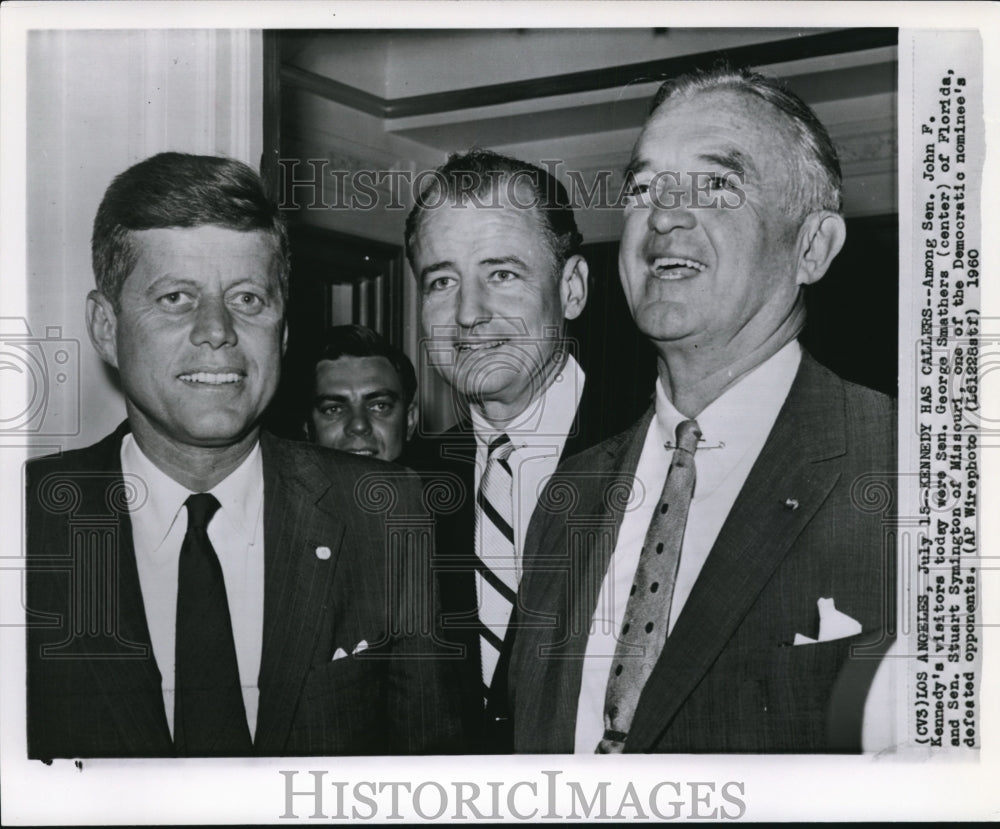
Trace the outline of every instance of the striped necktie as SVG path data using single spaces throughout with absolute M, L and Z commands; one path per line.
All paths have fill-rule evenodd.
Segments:
M 476 554 L 480 560 L 477 582 L 479 601 L 481 660 L 484 698 L 488 695 L 517 592 L 516 558 L 512 518 L 513 513 L 512 498 L 513 478 L 509 458 L 515 448 L 506 434 L 502 434 L 489 444 L 486 464 L 477 494 L 475 517 Z
M 623 751 L 642 691 L 661 653 L 667 634 L 674 590 L 688 514 L 695 483 L 694 453 L 701 433 L 695 420 L 686 420 L 677 425 L 675 447 L 664 486 L 645 537 L 609 676 L 605 701 L 605 733 L 597 748 L 596 753 L 619 753 Z

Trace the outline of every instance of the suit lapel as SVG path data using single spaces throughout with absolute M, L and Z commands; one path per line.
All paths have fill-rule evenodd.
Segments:
M 264 473 L 264 528 L 265 584 L 263 649 L 258 683 L 260 695 L 254 750 L 256 754 L 274 755 L 282 753 L 297 706 L 304 679 L 313 659 L 318 627 L 327 617 L 345 526 L 343 521 L 329 511 L 324 499 L 333 482 L 307 453 L 293 459 L 274 437 L 261 433 Z M 329 548 L 330 556 L 322 559 L 317 551 L 321 547 Z
M 838 464 L 822 462 L 845 454 L 844 398 L 842 385 L 804 354 L 800 370 L 782 410 L 727 519 L 643 691 L 630 733 L 627 750 L 634 752 L 651 751 L 681 705 L 710 668 L 794 542 L 830 493 L 840 475 Z
M 112 714 L 119 723 L 119 733 L 128 745 L 122 754 L 146 756 L 172 754 L 172 743 L 162 700 L 161 674 L 154 658 L 137 569 L 130 517 L 126 502 L 128 498 L 147 498 L 142 482 L 124 481 L 120 456 L 121 441 L 129 430 L 126 421 L 110 436 L 95 446 L 93 460 L 85 461 L 84 468 L 102 470 L 83 490 L 84 500 L 79 513 L 90 517 L 107 516 L 115 518 L 114 539 L 108 550 L 114 557 L 113 570 L 117 575 L 113 589 L 117 594 L 104 597 L 113 604 L 110 609 L 114 616 L 114 633 L 111 638 L 82 636 L 76 640 L 84 651 L 91 656 L 92 675 L 106 697 L 115 700 Z
M 532 607 L 556 608 L 556 612 L 544 618 L 523 607 L 526 628 L 517 635 L 527 638 L 529 647 L 518 649 L 530 663 L 523 668 L 526 674 L 541 675 L 537 687 L 544 688 L 529 709 L 517 713 L 537 718 L 527 726 L 554 735 L 551 745 L 563 753 L 572 753 L 583 664 L 590 626 L 625 511 L 614 507 L 620 499 L 622 507 L 627 499 L 609 497 L 609 492 L 627 493 L 653 414 L 652 407 L 632 428 L 607 444 L 579 478 L 564 470 L 558 482 L 578 493 L 578 505 L 571 513 L 546 523 L 546 531 L 539 543 L 526 545 L 539 552 L 539 557 L 525 562 L 525 569 L 536 568 L 530 592 Z M 570 540 L 569 532 L 594 532 L 593 538 Z M 565 551 L 568 561 L 555 562 L 550 551 Z M 570 530 L 571 517 L 578 526 Z

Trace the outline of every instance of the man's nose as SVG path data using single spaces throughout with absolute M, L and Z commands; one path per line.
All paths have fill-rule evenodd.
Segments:
M 667 178 L 661 181 L 650 193 L 650 205 L 648 223 L 650 229 L 658 233 L 664 234 L 676 229 L 691 229 L 696 223 L 696 218 L 692 204 L 692 194 L 685 186 L 686 182 L 682 179 Z
M 458 292 L 456 315 L 456 321 L 461 328 L 472 328 L 479 323 L 488 320 L 492 315 L 485 306 L 483 293 L 483 289 L 477 281 L 472 280 L 461 283 Z
M 236 345 L 238 338 L 233 323 L 231 312 L 222 297 L 202 296 L 199 301 L 194 324 L 191 334 L 191 342 L 197 346 L 206 344 L 213 348 L 218 348 L 228 345 Z
M 347 432 L 354 435 L 365 435 L 371 433 L 371 425 L 367 410 L 362 406 L 351 411 L 350 417 L 346 427 Z

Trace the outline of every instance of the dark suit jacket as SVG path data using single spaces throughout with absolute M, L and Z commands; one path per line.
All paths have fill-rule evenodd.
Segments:
M 415 476 L 397 467 L 263 434 L 265 571 L 264 632 L 254 753 L 262 756 L 367 754 L 444 753 L 461 747 L 458 686 L 452 665 L 434 657 L 426 620 L 434 615 L 426 604 L 430 595 L 428 563 L 390 556 L 387 532 L 413 533 L 415 515 L 419 532 L 428 533 Z M 171 756 L 173 750 L 161 693 L 161 677 L 152 653 L 133 548 L 127 501 L 146 496 L 142 481 L 123 480 L 119 452 L 127 424 L 94 446 L 30 462 L 27 469 L 28 749 L 30 758 Z M 372 647 L 360 655 L 331 660 L 338 647 L 350 654 L 363 639 Z M 331 555 L 324 559 L 315 551 L 328 546 Z
M 487 699 L 487 711 L 483 711 L 482 700 L 486 690 L 482 685 L 478 613 L 475 578 L 479 563 L 474 546 L 476 440 L 471 422 L 466 419 L 442 434 L 422 437 L 411 443 L 401 461 L 420 473 L 436 520 L 436 555 L 434 568 L 439 586 L 443 636 L 450 651 L 463 661 L 465 693 L 464 720 L 468 732 L 474 736 L 468 748 L 470 753 L 509 753 L 513 749 L 506 695 L 506 670 L 511 637 L 508 633 Z M 561 453 L 563 460 L 606 437 L 603 404 L 591 390 L 595 385 L 585 383 L 577 413 Z
M 641 696 L 626 746 L 628 752 L 803 752 L 859 750 L 863 699 L 880 654 L 889 646 L 895 581 L 888 520 L 895 477 L 895 408 L 886 396 L 845 382 L 805 355 L 785 404 L 718 537 Z M 536 509 L 527 538 L 520 600 L 522 627 L 515 637 L 509 677 L 517 752 L 573 752 L 577 708 L 588 629 L 616 540 L 632 478 L 653 411 L 632 428 L 563 464 Z M 833 597 L 837 608 L 862 623 L 863 632 L 855 637 L 805 646 L 790 646 L 797 632 L 815 638 L 818 632 L 817 599 Z M 866 645 L 849 656 L 851 646 Z

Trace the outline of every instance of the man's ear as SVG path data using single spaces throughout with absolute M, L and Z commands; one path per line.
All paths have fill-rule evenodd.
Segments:
M 846 226 L 842 215 L 829 211 L 816 211 L 807 216 L 799 230 L 796 284 L 801 285 L 813 284 L 823 277 L 833 260 L 840 251 L 846 238 Z
M 116 334 L 117 328 L 117 315 L 110 300 L 98 290 L 91 290 L 87 296 L 86 309 L 86 322 L 90 339 L 94 347 L 103 360 L 116 368 L 118 367 Z
M 418 406 L 416 396 L 410 403 L 407 408 L 406 419 L 406 442 L 411 439 L 416 429 L 418 418 Z
M 583 310 L 586 304 L 588 293 L 588 276 L 589 270 L 586 260 L 580 255 L 574 255 L 567 260 L 562 269 L 560 281 L 560 295 L 563 311 L 563 317 L 568 320 L 576 319 Z

